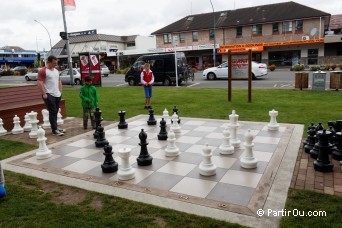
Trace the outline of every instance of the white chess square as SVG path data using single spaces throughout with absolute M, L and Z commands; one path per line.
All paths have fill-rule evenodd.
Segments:
M 124 136 L 117 135 L 107 138 L 107 139 L 110 144 L 120 143 L 130 138 L 131 137 L 128 137 Z
M 205 198 L 215 186 L 217 182 L 199 179 L 184 177 L 181 181 L 176 184 L 170 191 L 194 196 L 199 197 Z
M 254 143 L 258 143 L 273 144 L 278 144 L 280 140 L 280 138 L 271 137 L 263 136 L 256 136 L 253 141 Z
M 158 170 L 156 171 L 159 172 L 160 172 L 172 174 L 176 175 L 185 176 L 190 172 L 197 166 L 193 164 L 178 162 L 171 161 L 165 165 Z
M 94 140 L 82 139 L 80 140 L 79 140 L 69 144 L 67 144 L 68 146 L 81 147 L 86 147 L 90 145 L 94 144 Z
M 194 131 L 199 131 L 208 132 L 212 132 L 218 128 L 216 127 L 212 127 L 204 126 L 200 126 L 196 128 L 195 127 Z
M 258 159 L 260 161 L 262 161 L 269 162 L 272 157 L 273 153 L 265 152 L 253 151 L 254 157 Z
M 129 125 L 136 126 L 147 124 L 147 119 L 146 121 L 138 120 L 134 120 L 136 121 L 129 122 L 128 125 L 131 126 Z
M 201 154 L 203 150 L 204 147 L 205 149 L 206 145 L 192 145 L 192 146 L 185 151 L 185 152 L 196 153 Z M 214 147 L 209 145 L 208 147 L 213 151 L 218 147 Z
M 90 170 L 98 166 L 102 166 L 100 165 L 103 163 L 89 160 L 85 160 L 83 159 L 74 163 L 63 168 L 61 169 L 65 170 L 80 173 L 85 173 Z
M 152 172 L 154 171 L 149 170 L 133 168 L 135 171 L 134 178 L 130 180 L 124 181 L 125 182 L 133 184 L 136 184 L 143 180 L 147 177 L 154 173 Z M 118 178 L 118 174 L 115 174 L 111 179 L 116 181 L 120 180 Z M 122 181 L 121 179 L 120 181 Z
M 246 172 L 233 170 L 228 170 L 226 174 L 224 175 L 220 181 L 220 182 L 225 183 L 236 185 L 246 186 L 247 187 L 256 188 L 262 176 L 262 174 L 254 173 L 250 172 Z
M 186 121 L 188 122 L 184 123 L 184 125 L 199 126 L 204 124 L 205 122 L 206 121 L 201 121 L 189 120 L 191 121 Z
M 219 133 L 213 132 L 211 133 L 209 133 L 209 134 L 205 136 L 205 138 L 216 139 L 223 139 L 223 133 Z
M 117 153 L 118 152 L 120 148 L 128 148 L 132 149 L 140 145 L 137 144 L 136 146 L 132 145 L 122 144 L 115 144 L 113 145 L 112 146 L 112 152 L 115 153 L 113 152 Z
M 226 157 L 220 156 L 212 156 L 212 163 L 216 165 L 216 166 L 221 168 L 230 169 L 231 166 L 235 163 L 237 159 L 235 158 Z
M 183 136 L 179 136 L 181 137 L 177 138 L 176 143 L 178 142 L 185 143 L 195 144 L 202 139 L 201 138 L 201 137 L 184 136 Z
M 116 135 L 121 133 L 123 131 L 120 131 L 120 130 L 116 128 L 113 128 L 105 131 L 106 135 L 108 134 L 109 135 Z
M 22 162 L 24 162 L 33 164 L 38 165 L 43 164 L 59 157 L 61 156 L 59 155 L 52 154 L 52 156 L 46 159 L 37 159 L 35 156 L 27 159 Z
M 97 153 L 101 153 L 103 152 L 98 149 L 93 149 L 84 148 L 77 150 L 67 154 L 64 156 L 79 158 L 84 158 L 88 157 Z
M 157 140 L 152 140 L 148 141 L 148 144 L 149 142 L 148 147 L 156 148 L 159 149 L 166 146 L 167 145 L 167 141 Z
M 278 131 L 281 132 L 285 132 L 287 127 L 285 126 L 279 126 L 279 127 Z M 268 126 L 267 125 L 263 127 L 262 130 L 264 131 L 268 131 Z
M 174 159 L 177 157 L 169 157 L 165 156 L 165 150 L 163 149 L 161 149 L 151 154 L 152 157 L 158 159 L 168 160 L 169 161 Z

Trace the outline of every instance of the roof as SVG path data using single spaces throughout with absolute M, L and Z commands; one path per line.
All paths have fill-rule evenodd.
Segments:
M 119 42 L 125 43 L 128 42 L 132 42 L 136 40 L 137 35 L 123 36 L 110 35 L 102 34 L 92 34 L 92 35 L 72 36 L 69 37 L 69 40 L 70 44 L 77 43 L 82 43 L 96 41 L 100 41 Z M 53 46 L 53 48 L 63 48 L 65 45 L 65 40 L 60 40 L 58 43 Z
M 303 5 L 291 1 L 289 2 L 279 3 L 232 10 L 219 11 L 214 13 L 216 21 L 215 26 L 216 28 L 231 27 L 236 27 L 263 23 L 261 24 L 290 20 L 309 18 L 315 18 L 327 16 L 331 16 L 328 13 Z M 213 13 L 200 14 L 187 16 L 171 24 L 152 33 L 153 35 L 166 33 L 206 29 L 213 28 Z
M 1 47 L 0 49 L 3 50 L 5 49 L 10 50 L 14 49 L 16 51 L 23 51 L 24 49 L 18 46 L 3 46 L 5 47 Z
M 330 20 L 329 29 L 330 30 L 337 29 L 341 29 L 342 27 L 342 14 L 337 14 L 339 15 L 332 15 Z

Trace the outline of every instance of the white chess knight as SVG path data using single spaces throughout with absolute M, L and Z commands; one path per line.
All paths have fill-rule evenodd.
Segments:
M 204 176 L 211 176 L 216 174 L 216 165 L 213 164 L 211 159 L 212 155 L 211 149 L 209 147 L 207 142 L 205 148 L 203 148 L 202 153 L 203 161 L 200 163 L 199 168 L 199 173 Z
M 167 147 L 165 149 L 165 156 L 170 157 L 174 157 L 179 155 L 180 154 L 179 149 L 176 145 L 175 142 L 176 140 L 175 135 L 172 129 L 171 128 L 168 134 L 167 143 Z
M 28 114 L 30 119 L 29 122 L 32 126 L 31 130 L 29 134 L 29 137 L 32 138 L 37 138 L 38 136 L 37 134 L 38 128 L 37 124 L 39 123 L 39 120 L 37 120 L 37 112 L 32 111 Z
M 7 134 L 7 130 L 5 129 L 4 129 L 3 125 L 3 121 L 0 117 L 0 136 L 3 136 Z
M 234 147 L 231 145 L 230 140 L 230 132 L 228 126 L 224 129 L 223 134 L 223 143 L 219 146 L 220 152 L 220 154 L 233 154 L 234 152 Z
M 168 110 L 165 108 L 163 112 L 163 117 L 166 122 L 166 126 L 169 127 L 171 126 L 171 121 Z
M 61 125 L 64 124 L 64 120 L 62 118 L 61 111 L 60 107 L 59 110 L 57 114 L 57 125 Z
M 30 131 L 31 131 L 32 126 L 29 121 L 30 121 L 30 119 L 28 113 L 26 113 L 24 117 L 25 123 L 24 127 L 23 128 L 25 132 Z
M 118 179 L 121 180 L 129 180 L 135 178 L 135 169 L 131 167 L 129 160 L 131 149 L 129 148 L 124 147 L 119 149 L 118 154 L 121 159 L 121 165 L 119 166 L 118 175 Z
M 172 129 L 175 134 L 177 134 L 181 132 L 181 128 L 178 123 L 178 116 L 174 111 L 174 113 L 171 118 L 172 118 L 172 124 L 170 129 Z
M 39 144 L 39 147 L 36 153 L 36 158 L 39 159 L 46 159 L 52 156 L 52 154 L 51 150 L 49 150 L 46 144 L 47 137 L 46 139 L 45 134 L 45 130 L 40 126 L 37 132 L 38 138 L 37 140 Z
M 236 114 L 235 110 L 232 110 L 232 114 L 228 116 L 230 121 L 228 126 L 230 130 L 231 135 L 231 139 L 230 141 L 234 148 L 239 148 L 241 143 L 241 142 L 237 137 L 237 130 L 239 126 L 238 120 L 239 116 L 239 115 Z
M 47 109 L 43 109 L 41 112 L 43 117 L 43 122 L 42 127 L 45 128 L 50 128 L 51 124 L 50 126 L 49 117 L 49 111 Z
M 276 118 L 278 115 L 278 111 L 275 111 L 274 109 L 271 111 L 269 111 L 269 116 L 271 117 L 270 122 L 267 126 L 268 126 L 268 130 L 274 131 L 279 130 L 279 124 L 277 122 Z
M 252 134 L 250 129 L 249 128 L 247 132 L 245 135 L 245 142 L 244 144 L 245 150 L 240 159 L 240 163 L 241 167 L 249 169 L 258 167 L 257 166 L 258 161 L 254 156 L 253 151 L 254 143 L 252 142 L 254 138 Z
M 24 132 L 24 130 L 20 125 L 20 119 L 16 114 L 14 118 L 13 117 L 13 122 L 14 126 L 11 132 L 13 133 L 11 134 L 20 134 Z

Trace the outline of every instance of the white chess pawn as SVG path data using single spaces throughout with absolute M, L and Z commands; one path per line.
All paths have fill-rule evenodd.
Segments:
M 176 145 L 175 142 L 176 140 L 175 135 L 172 129 L 171 128 L 168 134 L 167 143 L 167 147 L 165 149 L 165 156 L 170 157 L 174 157 L 179 155 L 180 154 L 179 149 Z
M 181 128 L 178 123 L 178 116 L 174 111 L 174 114 L 172 116 L 172 124 L 170 129 L 172 129 L 175 134 L 177 134 L 181 132 Z
M 15 117 L 13 119 L 14 126 L 11 132 L 13 133 L 11 134 L 20 134 L 24 132 L 24 130 L 20 125 L 20 119 L 16 114 Z
M 171 126 L 171 121 L 168 110 L 165 108 L 163 112 L 163 117 L 166 122 L 166 126 L 169 127 Z
M 121 165 L 119 166 L 118 175 L 118 179 L 121 180 L 129 180 L 135 178 L 135 169 L 131 167 L 129 160 L 131 150 L 132 149 L 124 147 L 126 148 L 120 148 L 118 152 L 118 154 L 121 159 Z
M 61 125 L 64 124 L 64 120 L 62 118 L 61 111 L 60 107 L 57 115 L 57 125 Z
M 241 141 L 237 138 L 237 130 L 239 126 L 238 119 L 239 115 L 236 114 L 235 110 L 232 110 L 232 114 L 230 115 L 229 116 L 230 121 L 228 126 L 229 126 L 230 131 L 231 135 L 231 143 L 235 148 L 239 148 L 240 146 Z
M 51 124 L 50 126 L 49 117 L 49 111 L 47 109 L 43 109 L 41 112 L 43 117 L 43 122 L 42 127 L 45 128 L 50 128 Z
M 32 126 L 31 130 L 29 134 L 29 137 L 32 138 L 36 138 L 38 137 L 37 132 L 38 128 L 37 124 L 39 123 L 39 120 L 37 120 L 37 112 L 32 111 L 27 115 L 29 115 L 30 121 L 29 121 Z
M 7 134 L 7 130 L 5 129 L 4 129 L 3 125 L 3 121 L 0 117 L 0 136 L 3 136 Z
M 268 130 L 274 131 L 279 130 L 279 124 L 277 122 L 276 118 L 278 114 L 278 111 L 275 111 L 274 109 L 271 111 L 269 111 L 269 116 L 271 117 L 270 122 L 268 125 Z
M 250 169 L 251 168 L 256 168 L 257 166 L 258 161 L 254 156 L 253 151 L 254 143 L 252 142 L 254 137 L 253 136 L 251 133 L 250 129 L 249 128 L 247 132 L 245 135 L 245 142 L 244 144 L 245 150 L 240 159 L 240 163 L 241 167 Z
M 37 132 L 38 139 L 37 140 L 39 144 L 39 147 L 36 153 L 36 158 L 39 159 L 44 159 L 48 158 L 52 156 L 52 154 L 51 150 L 49 150 L 46 144 L 47 137 L 46 139 L 45 134 L 45 130 L 40 126 Z
M 211 176 L 216 174 L 216 165 L 213 164 L 211 159 L 212 155 L 211 150 L 208 145 L 208 143 L 206 143 L 206 147 L 204 149 L 203 147 L 202 153 L 203 161 L 200 163 L 199 168 L 199 173 L 204 176 Z
M 25 124 L 23 128 L 25 132 L 26 131 L 27 133 L 27 131 L 31 131 L 32 125 L 29 123 L 30 119 L 28 113 L 26 113 L 24 117 L 25 123 Z
M 223 142 L 219 147 L 221 155 L 222 154 L 233 154 L 234 152 L 234 147 L 231 145 L 230 140 L 230 132 L 228 126 L 224 129 L 223 134 Z

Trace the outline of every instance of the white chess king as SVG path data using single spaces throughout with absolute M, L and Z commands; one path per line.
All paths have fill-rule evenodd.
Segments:
M 239 126 L 238 120 L 239 116 L 239 115 L 236 114 L 235 110 L 232 110 L 232 114 L 230 115 L 229 116 L 230 121 L 228 126 L 229 126 L 230 131 L 231 135 L 231 139 L 230 141 L 233 147 L 235 148 L 239 148 L 241 143 L 241 142 L 237 137 L 237 130 Z

